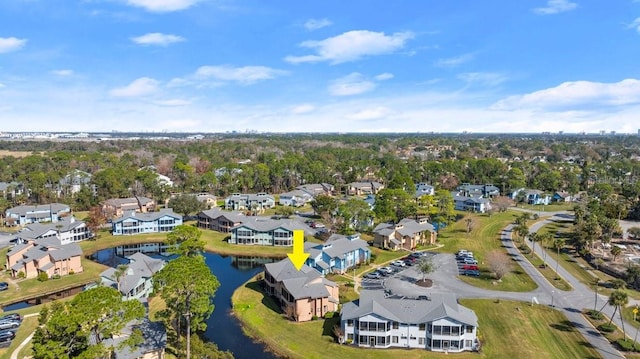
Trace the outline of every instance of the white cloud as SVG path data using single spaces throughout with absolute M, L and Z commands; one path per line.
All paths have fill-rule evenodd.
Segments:
M 0 83 L 0 89 L 6 87 L 4 84 Z
M 167 99 L 169 100 L 164 100 L 154 101 L 153 103 L 157 105 L 162 106 L 171 107 L 186 106 L 191 104 L 191 101 L 182 99 Z
M 304 26 L 307 30 L 311 31 L 326 27 L 332 25 L 331 21 L 325 18 L 321 19 L 311 19 L 307 20 L 304 24 Z
M 628 27 L 634 29 L 639 33 L 640 33 L 640 17 L 636 18 Z
M 383 81 L 391 79 L 395 76 L 394 75 L 390 73 L 381 73 L 383 74 L 376 75 L 374 78 L 379 81 Z
M 0 37 L 0 54 L 7 53 L 19 50 L 25 46 L 27 42 L 27 39 L 19 39 L 15 37 L 10 37 L 6 38 Z
M 360 73 L 355 72 L 343 77 L 332 81 L 329 87 L 329 93 L 334 96 L 348 96 L 361 94 L 375 89 L 377 85 L 373 82 L 368 80 Z
M 315 106 L 314 106 L 310 104 L 301 104 L 295 106 L 291 109 L 291 113 L 299 115 L 313 112 L 315 110 Z
M 381 106 L 361 110 L 352 114 L 346 115 L 350 119 L 361 121 L 371 120 L 384 118 L 390 115 L 393 111 L 387 107 Z
M 532 11 L 537 14 L 542 15 L 549 15 L 556 14 L 573 10 L 577 8 L 579 4 L 565 0 L 548 0 L 545 7 L 534 8 Z
M 174 43 L 185 41 L 183 37 L 176 35 L 159 33 L 148 33 L 144 35 L 130 38 L 134 43 L 141 45 L 150 45 L 167 46 Z
M 365 57 L 392 53 L 404 47 L 405 43 L 414 37 L 413 32 L 398 32 L 391 35 L 386 35 L 381 32 L 374 32 L 363 30 L 354 30 L 324 40 L 316 41 L 304 41 L 299 46 L 315 50 L 317 54 L 300 56 L 289 56 L 285 57 L 285 61 L 296 64 L 298 63 L 330 61 L 333 64 L 355 61 Z
M 65 76 L 70 76 L 74 74 L 74 71 L 69 69 L 58 69 L 60 70 L 55 70 L 51 71 L 52 74 L 58 76 L 67 77 Z
M 277 77 L 287 75 L 287 71 L 275 69 L 263 66 L 251 66 L 237 67 L 226 65 L 222 65 L 218 66 L 203 66 L 197 69 L 194 77 L 203 79 L 210 78 L 223 81 L 237 82 L 243 84 L 252 84 L 259 81 L 274 79 Z
M 435 66 L 440 67 L 456 67 L 462 65 L 462 64 L 470 61 L 473 60 L 474 56 L 473 54 L 464 54 L 456 57 L 439 59 L 434 63 Z
M 498 73 L 488 72 L 471 72 L 465 73 L 458 74 L 457 78 L 470 84 L 477 84 L 487 86 L 496 86 L 504 82 L 508 79 L 506 75 Z
M 196 4 L 202 0 L 126 0 L 127 5 L 144 8 L 146 11 L 162 13 L 160 12 L 169 12 L 183 10 L 188 8 Z
M 537 91 L 528 94 L 511 96 L 497 102 L 490 108 L 499 110 L 528 109 L 555 111 L 560 111 L 574 108 L 587 109 L 601 107 L 635 105 L 640 104 L 640 79 L 626 79 L 616 83 L 605 83 L 585 81 L 566 82 L 555 87 Z
M 151 78 L 146 77 L 142 77 L 135 80 L 128 85 L 127 86 L 113 89 L 108 93 L 114 97 L 136 97 L 145 96 L 156 92 L 160 83 L 156 80 Z

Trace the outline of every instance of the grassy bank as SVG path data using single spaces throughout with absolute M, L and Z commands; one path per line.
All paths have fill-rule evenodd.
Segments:
M 465 300 L 461 303 L 477 312 L 483 348 L 481 353 L 468 353 L 454 354 L 456 358 L 583 358 L 600 358 L 598 354 L 573 327 L 562 313 L 543 306 L 530 306 L 526 303 L 503 301 L 496 303 L 492 300 Z M 391 357 L 414 358 L 444 358 L 452 355 L 427 352 L 420 350 L 391 349 L 377 350 L 336 344 L 333 335 L 333 326 L 339 322 L 337 318 L 300 323 L 295 323 L 284 319 L 278 307 L 272 298 L 263 295 L 257 282 L 252 280 L 235 291 L 232 297 L 233 314 L 240 319 L 247 334 L 263 342 L 272 350 L 283 356 L 291 358 L 387 358 Z

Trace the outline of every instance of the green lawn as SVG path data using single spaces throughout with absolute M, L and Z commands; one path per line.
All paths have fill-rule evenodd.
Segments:
M 338 318 L 300 323 L 295 323 L 284 319 L 273 299 L 263 295 L 257 282 L 251 281 L 236 290 L 232 298 L 234 313 L 244 324 L 245 332 L 262 341 L 278 354 L 290 358 L 426 358 L 442 358 L 454 356 L 460 358 L 599 358 L 598 353 L 586 344 L 584 338 L 572 327 L 561 313 L 544 306 L 536 306 L 532 307 L 525 303 L 503 301 L 498 304 L 491 300 L 463 300 L 463 304 L 475 310 L 479 318 L 480 331 L 483 348 L 481 353 L 441 354 L 415 350 L 396 349 L 374 350 L 336 344 L 332 333 L 334 325 L 338 323 Z
M 500 282 L 495 281 L 489 274 L 490 270 L 485 260 L 487 254 L 494 250 L 505 251 L 500 240 L 500 234 L 503 228 L 512 223 L 518 213 L 511 211 L 490 215 L 482 214 L 467 214 L 472 220 L 471 226 L 472 230 L 467 237 L 467 225 L 465 219 L 460 220 L 444 228 L 438 235 L 438 241 L 444 246 L 436 250 L 443 252 L 454 253 L 460 249 L 471 250 L 478 261 L 481 272 L 481 277 L 460 276 L 461 280 L 478 287 L 502 291 L 531 291 L 538 287 L 533 280 L 527 275 L 517 262 L 513 261 L 513 270 L 505 275 Z
M 624 338 L 624 334 L 622 330 L 613 323 L 615 330 L 609 333 L 600 331 L 610 343 L 611 342 L 615 347 L 619 346 L 615 342 L 622 340 Z M 583 310 L 583 313 L 586 319 L 596 328 L 600 325 L 604 324 L 608 324 L 610 322 L 610 318 L 604 315 L 599 318 L 595 318 L 590 315 L 590 310 Z M 631 349 L 633 339 L 636 332 L 636 328 L 625 328 L 627 337 L 626 341 Z M 622 348 L 618 347 L 624 355 L 625 359 L 640 359 L 640 354 L 629 352 L 625 352 Z M 636 346 L 637 349 L 640 346 Z
M 569 202 L 563 202 L 555 203 L 555 202 L 548 205 L 532 205 L 519 203 L 517 207 L 531 210 L 536 211 L 540 211 L 544 216 L 544 212 L 567 211 L 573 210 L 576 204 Z

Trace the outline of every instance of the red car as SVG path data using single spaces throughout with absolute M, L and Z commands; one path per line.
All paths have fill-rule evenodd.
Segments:
M 470 265 L 465 265 L 461 268 L 464 270 L 479 270 L 479 269 L 477 265 L 473 265 L 469 264 Z

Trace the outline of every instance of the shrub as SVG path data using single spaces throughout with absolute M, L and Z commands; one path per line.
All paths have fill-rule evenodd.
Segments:
M 318 319 L 318 316 L 314 315 L 313 315 L 311 319 L 312 320 L 314 321 Z
M 329 312 L 325 314 L 325 319 L 330 319 L 334 317 L 335 313 L 336 312 Z
M 597 327 L 598 330 L 604 333 L 611 333 L 615 331 L 616 329 L 616 327 L 612 324 L 604 323 L 606 324 L 602 324 Z
M 76 273 L 72 270 L 69 270 L 68 274 L 71 275 L 75 274 Z
M 43 281 L 47 281 L 49 278 L 48 274 L 45 272 L 40 272 L 37 277 L 37 280 L 42 282 Z
M 604 319 L 604 315 L 600 312 L 596 310 L 590 310 L 586 313 L 591 319 L 596 320 L 602 320 Z
M 18 278 L 20 279 L 24 279 L 26 276 L 24 272 L 23 271 L 19 271 L 17 275 Z
M 634 341 L 630 340 L 626 340 L 622 338 L 618 339 L 614 342 L 618 345 L 621 350 L 626 351 L 640 351 L 640 344 L 638 344 L 634 345 Z

